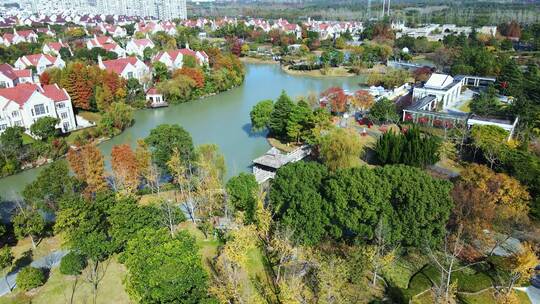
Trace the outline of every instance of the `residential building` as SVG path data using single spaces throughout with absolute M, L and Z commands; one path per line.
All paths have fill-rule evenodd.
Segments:
M 98 58 L 98 64 L 100 68 L 108 71 L 113 72 L 128 80 L 134 78 L 138 80 L 140 84 L 146 85 L 151 79 L 151 73 L 150 69 L 146 64 L 136 57 L 132 56 L 113 60 L 107 60 L 103 61 L 100 55 Z
M 13 68 L 10 64 L 5 63 L 0 65 L 0 88 L 10 88 L 22 83 L 33 83 L 32 70 L 30 69 L 18 70 Z
M 0 134 L 8 127 L 17 126 L 24 127 L 28 133 L 34 122 L 43 117 L 49 117 L 58 118 L 59 122 L 56 127 L 63 132 L 68 132 L 74 130 L 77 126 L 70 97 L 66 91 L 55 84 L 42 86 L 35 84 L 20 84 L 15 87 L 5 88 L 0 89 Z
M 151 39 L 147 38 L 139 39 L 131 39 L 126 45 L 126 50 L 127 54 L 132 55 L 136 55 L 143 59 L 144 55 L 144 50 L 147 48 L 153 49 L 155 46 Z
M 88 40 L 87 43 L 87 47 L 88 49 L 92 49 L 97 47 L 105 49 L 107 51 L 116 53 L 119 57 L 125 57 L 126 55 L 126 51 L 115 42 L 111 37 L 107 36 L 98 36 L 94 35 L 94 37 Z
M 414 88 L 413 93 L 413 100 L 419 100 L 427 96 L 434 96 L 438 107 L 439 103 L 441 109 L 445 109 L 457 102 L 459 98 L 463 84 L 460 80 L 455 80 L 452 76 L 443 74 L 434 73 L 423 86 Z
M 24 30 L 18 31 L 15 29 L 13 29 L 13 33 L 6 33 L 1 37 L 0 42 L 1 45 L 9 46 L 23 42 L 33 42 L 31 43 L 37 42 L 38 36 L 33 30 Z
M 35 54 L 31 55 L 26 55 L 18 58 L 14 65 L 18 69 L 22 70 L 23 69 L 31 69 L 35 67 L 37 75 L 41 75 L 46 69 L 54 67 L 57 68 L 61 68 L 65 67 L 65 63 L 60 56 L 54 57 L 56 56 L 45 54 Z
M 71 49 L 67 43 L 63 43 L 61 39 L 57 42 L 49 42 L 45 43 L 42 50 L 44 54 L 54 55 L 56 56 L 60 56 L 60 48 L 64 48 L 68 49 L 71 54 L 73 54 L 71 50 Z
M 182 49 L 167 51 L 162 51 L 155 55 L 153 61 L 158 61 L 163 63 L 167 66 L 169 70 L 172 70 L 182 68 L 184 56 L 193 56 L 196 60 L 199 65 L 203 65 L 208 64 L 208 55 L 203 51 L 195 51 L 185 48 L 187 49 Z

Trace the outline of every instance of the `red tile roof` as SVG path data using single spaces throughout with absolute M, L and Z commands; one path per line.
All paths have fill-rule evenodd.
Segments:
M 14 71 L 14 68 L 10 65 L 6 63 L 0 65 L 0 72 L 10 79 L 13 80 L 17 79 L 18 77 Z
M 44 85 L 43 88 L 43 94 L 51 99 L 56 102 L 65 101 L 69 99 L 69 97 L 64 90 L 59 88 L 56 84 L 51 84 L 53 85 Z
M 120 74 L 122 73 L 128 64 L 135 65 L 138 61 L 139 60 L 135 57 L 128 57 L 124 58 L 121 58 L 113 60 L 107 60 L 102 62 L 105 67 L 106 70 L 116 72 L 114 73 Z
M 30 69 L 27 69 L 23 70 L 14 70 L 15 75 L 19 78 L 26 77 L 32 77 L 32 70 Z
M 0 89 L 0 96 L 1 96 L 7 99 L 15 102 L 21 107 L 27 102 L 34 92 L 39 91 L 39 87 L 34 84 L 20 84 L 15 87 L 7 88 Z

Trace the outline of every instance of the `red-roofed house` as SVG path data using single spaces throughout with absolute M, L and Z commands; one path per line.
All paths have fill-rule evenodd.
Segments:
M 67 48 L 72 55 L 73 55 L 72 51 L 67 43 L 63 43 L 61 39 L 57 42 L 49 42 L 44 44 L 43 48 L 43 52 L 44 54 L 48 54 L 58 56 L 60 55 L 60 49 L 63 48 Z
M 25 69 L 33 67 L 37 68 L 36 69 L 36 74 L 40 75 L 47 69 L 52 67 L 61 68 L 65 67 L 65 63 L 60 56 L 56 57 L 51 55 L 45 54 L 35 54 L 31 55 L 26 55 L 18 58 L 14 65 L 18 69 Z
M 22 70 L 18 70 L 14 69 L 11 65 L 5 63 L 0 65 L 0 88 L 4 88 L 13 87 L 21 83 L 33 82 L 32 71 L 29 69 Z
M 155 46 L 151 39 L 147 38 L 141 39 L 131 39 L 126 45 L 126 50 L 127 54 L 134 55 L 132 54 L 139 56 L 139 58 L 143 58 L 144 56 L 144 49 L 148 48 L 153 49 Z
M 13 28 L 13 33 L 5 33 L 0 40 L 0 44 L 7 46 L 13 45 L 16 44 L 23 42 L 37 42 L 38 37 L 36 33 L 32 30 L 27 30 L 17 31 Z
M 147 105 L 153 108 L 164 107 L 168 106 L 168 104 L 165 100 L 162 94 L 154 87 L 151 88 L 146 91 L 146 97 Z
M 40 118 L 45 117 L 51 117 L 58 118 L 59 122 L 56 127 L 62 130 L 62 132 L 68 132 L 75 129 L 77 126 L 70 97 L 66 91 L 56 85 L 46 85 L 42 87 L 36 84 L 27 84 L 20 84 L 15 87 L 5 88 L 0 89 L 0 135 L 7 127 L 18 126 L 25 127 L 28 133 L 31 125 Z
M 90 49 L 95 48 L 97 47 L 102 48 L 108 51 L 116 53 L 119 57 L 124 57 L 126 54 L 125 50 L 118 45 L 111 37 L 107 36 L 98 36 L 94 35 L 94 37 L 88 40 L 87 43 L 87 48 Z
M 183 60 L 184 56 L 193 56 L 196 60 L 199 65 L 208 64 L 208 55 L 203 51 L 195 51 L 185 48 L 187 49 L 182 49 L 167 51 L 162 51 L 155 55 L 154 61 L 159 61 L 163 63 L 167 66 L 169 70 L 172 70 L 182 68 L 183 64 Z
M 125 37 L 127 36 L 127 32 L 123 27 L 106 23 L 100 23 L 97 27 L 101 32 L 110 34 L 113 37 Z
M 147 84 L 151 79 L 151 72 L 148 66 L 143 62 L 136 57 L 132 56 L 124 58 L 120 58 L 113 60 L 109 60 L 103 61 L 99 55 L 98 59 L 98 63 L 100 68 L 108 71 L 113 72 L 121 76 L 126 79 L 134 78 L 138 80 L 143 85 Z

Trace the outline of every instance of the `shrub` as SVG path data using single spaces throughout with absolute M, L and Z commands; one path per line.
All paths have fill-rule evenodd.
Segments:
M 44 272 L 40 269 L 29 266 L 22 269 L 18 274 L 16 280 L 16 284 L 18 288 L 25 291 L 41 286 L 45 283 L 46 279 Z
M 76 275 L 80 274 L 82 270 L 86 267 L 87 263 L 85 257 L 75 252 L 71 252 L 62 258 L 59 269 L 62 274 L 67 275 Z

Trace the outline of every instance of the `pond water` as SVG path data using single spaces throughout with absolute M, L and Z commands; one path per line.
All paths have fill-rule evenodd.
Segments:
M 195 145 L 210 143 L 216 143 L 224 155 L 227 167 L 227 177 L 233 176 L 244 171 L 249 171 L 252 160 L 267 151 L 269 146 L 263 134 L 251 134 L 249 113 L 254 105 L 262 99 L 276 99 L 283 89 L 292 97 L 304 96 L 312 92 L 319 93 L 332 86 L 338 86 L 352 90 L 360 88 L 359 84 L 362 80 L 362 76 L 354 77 L 346 77 L 324 78 L 297 76 L 290 75 L 282 71 L 278 64 L 246 64 L 247 73 L 245 81 L 242 86 L 220 94 L 191 102 L 158 109 L 139 110 L 134 113 L 135 124 L 111 140 L 100 144 L 99 147 L 108 161 L 112 147 L 119 144 L 128 143 L 135 147 L 137 139 L 146 137 L 153 128 L 160 124 L 179 124 L 191 133 Z M 17 197 L 24 186 L 33 180 L 43 167 L 23 172 L 0 180 L 0 199 L 9 200 Z

